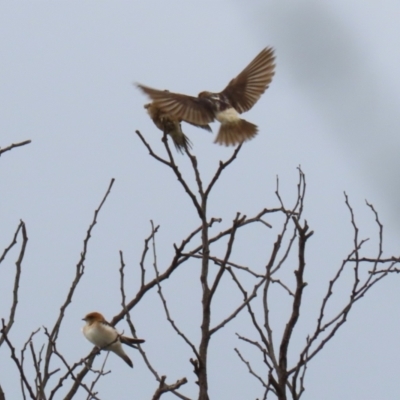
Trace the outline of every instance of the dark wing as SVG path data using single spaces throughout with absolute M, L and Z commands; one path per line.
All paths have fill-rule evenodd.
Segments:
M 274 75 L 275 62 L 274 50 L 271 48 L 265 48 L 255 58 L 236 78 L 232 79 L 226 88 L 220 93 L 225 96 L 226 96 L 233 107 L 240 113 L 248 111 L 258 100 L 268 87 Z
M 177 119 L 185 121 L 195 125 L 200 125 L 206 129 L 206 125 L 214 120 L 214 113 L 208 103 L 202 99 L 181 94 L 149 88 L 149 87 L 138 84 L 136 85 L 152 99 L 156 106 L 160 108 L 163 112 L 172 116 Z
M 188 121 L 185 121 L 188 123 L 199 128 L 206 130 L 210 132 L 212 132 L 212 130 L 210 126 L 208 125 L 204 125 L 194 124 Z

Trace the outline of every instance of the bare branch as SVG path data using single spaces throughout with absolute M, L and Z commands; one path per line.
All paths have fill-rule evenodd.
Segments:
M 145 239 L 144 243 L 144 247 L 140 263 L 141 271 L 141 286 L 143 287 L 145 283 L 145 276 L 146 270 L 144 264 L 147 253 L 149 249 L 149 243 L 154 237 L 157 232 L 158 232 L 159 226 L 156 226 L 154 229 L 153 223 L 151 220 L 152 229 L 151 234 Z
M 261 384 L 263 386 L 267 389 L 269 389 L 269 387 L 258 374 L 255 373 L 251 366 L 250 362 L 244 359 L 244 358 L 240 352 L 236 347 L 234 350 L 236 350 L 235 351 L 243 363 L 247 366 L 249 373 L 255 377 Z
M 158 280 L 157 285 L 158 289 L 158 293 L 162 302 L 164 310 L 166 314 L 167 319 L 170 324 L 175 331 L 185 342 L 189 346 L 198 359 L 199 355 L 195 346 L 182 331 L 178 328 L 176 324 L 172 318 L 168 308 L 167 302 L 162 292 L 162 288 L 160 283 Z M 157 257 L 155 240 L 154 235 L 152 239 L 153 255 L 153 260 L 154 260 L 153 264 L 157 279 L 160 275 L 157 265 Z M 152 225 L 152 229 L 155 229 L 153 224 L 151 221 Z
M 20 229 L 22 233 L 22 243 L 19 255 L 17 260 L 15 264 L 16 268 L 13 290 L 13 299 L 7 324 L 2 330 L 3 334 L 0 336 L 0 347 L 4 341 L 4 334 L 8 334 L 12 327 L 14 323 L 15 317 L 18 301 L 18 293 L 22 267 L 22 262 L 24 257 L 28 239 L 25 224 L 22 220 L 20 223 L 14 235 L 12 243 L 7 247 L 3 253 L 2 257 L 0 259 L 0 264 L 5 257 L 10 249 L 17 243 L 16 239 Z
M 90 386 L 90 388 L 86 388 L 86 385 L 84 385 L 85 388 L 88 392 L 87 400 L 100 400 L 93 391 L 96 384 L 102 376 L 103 376 L 109 373 L 111 371 L 105 372 L 104 373 L 104 369 L 107 361 L 108 360 L 109 352 L 106 352 L 106 356 L 104 358 L 101 368 L 96 375 Z
M 13 149 L 17 147 L 20 147 L 28 144 L 31 143 L 31 140 L 25 140 L 25 141 L 13 144 L 12 144 L 9 146 L 4 148 L 0 148 L 0 156 L 4 153 Z
M 175 382 L 174 384 L 168 385 L 165 384 L 166 377 L 167 376 L 163 375 L 160 380 L 159 386 L 151 400 L 159 400 L 163 394 L 168 392 L 172 392 L 178 389 L 183 385 L 187 383 L 187 379 L 183 378 Z M 183 399 L 187 400 L 191 400 L 189 398 L 183 397 Z
M 52 343 L 56 342 L 67 307 L 71 302 L 76 289 L 84 273 L 85 269 L 84 263 L 86 259 L 89 241 L 94 227 L 97 223 L 98 215 L 110 193 L 115 180 L 116 179 L 111 179 L 109 186 L 100 204 L 94 213 L 93 219 L 87 231 L 86 237 L 83 242 L 83 251 L 81 252 L 80 259 L 76 266 L 75 276 L 67 295 L 66 299 L 60 309 L 60 312 L 56 322 L 50 334 L 46 352 L 44 370 L 43 385 L 46 386 L 49 376 L 49 367 L 53 349 Z M 66 397 L 72 399 L 77 390 L 80 385 L 79 379 L 83 379 L 87 372 L 81 375 L 79 374 L 71 390 Z
M 368 257 L 352 258 L 351 258 L 346 261 L 353 262 L 359 262 L 378 263 L 399 263 L 400 261 L 400 257 L 391 256 L 393 257 L 379 259 Z M 380 273 L 383 271 L 372 271 L 371 269 L 370 273 Z
M 210 336 L 216 332 L 223 327 L 237 316 L 244 308 L 248 306 L 251 301 L 256 297 L 259 289 L 264 283 L 265 279 L 261 279 L 258 283 L 254 285 L 252 292 L 249 297 L 246 292 L 241 286 L 239 281 L 233 272 L 231 268 L 226 268 L 244 295 L 244 299 L 242 303 L 227 317 L 217 325 L 214 328 L 210 329 Z
M 5 395 L 0 385 L 0 400 L 6 400 Z
M 232 163 L 236 158 L 238 154 L 241 149 L 243 144 L 239 144 L 236 148 L 232 155 L 228 160 L 224 162 L 220 161 L 220 163 L 216 173 L 214 175 L 207 188 L 205 192 L 205 196 L 207 197 L 220 176 L 224 169 Z
M 149 145 L 141 134 L 140 131 L 136 130 L 137 135 L 138 135 L 149 151 L 150 155 L 158 161 L 168 166 L 172 169 L 176 176 L 179 182 L 182 186 L 191 199 L 200 217 L 201 217 L 202 209 L 194 193 L 190 189 L 188 185 L 185 180 L 184 180 L 178 167 L 175 163 L 171 152 L 168 146 L 166 140 L 165 142 L 170 161 L 168 161 L 155 154 Z
M 372 274 L 363 279 L 360 278 L 361 261 L 366 259 L 366 257 L 360 257 L 360 251 L 365 243 L 368 239 L 359 240 L 359 230 L 355 221 L 354 212 L 345 193 L 345 202 L 349 210 L 351 223 L 353 227 L 354 235 L 353 244 L 354 248 L 342 263 L 338 269 L 333 279 L 329 282 L 328 289 L 325 296 L 322 301 L 317 322 L 317 326 L 313 334 L 307 338 L 306 345 L 300 355 L 298 363 L 294 367 L 288 371 L 288 375 L 293 374 L 292 381 L 292 391 L 293 399 L 298 399 L 304 391 L 304 378 L 308 362 L 321 351 L 327 342 L 331 340 L 340 327 L 346 322 L 349 313 L 355 303 L 365 295 L 368 290 L 391 271 L 397 261 L 393 261 L 388 270 L 378 276 L 375 274 L 377 266 L 380 263 L 383 252 L 382 248 L 383 238 L 383 227 L 379 220 L 378 214 L 373 207 L 368 202 L 367 204 L 373 212 L 375 216 L 375 220 L 378 226 L 378 254 L 375 259 L 371 259 L 374 264 Z M 353 262 L 353 283 L 348 301 L 334 316 L 329 319 L 324 318 L 328 302 L 332 296 L 333 292 L 333 287 L 338 281 L 349 262 Z M 299 379 L 298 385 L 296 380 Z
M 238 212 L 232 224 L 232 228 L 231 229 L 227 246 L 224 259 L 222 263 L 220 264 L 220 268 L 215 279 L 210 291 L 209 299 L 211 303 L 211 301 L 217 289 L 219 283 L 225 270 L 226 266 L 231 254 L 236 232 L 241 223 L 246 219 L 246 216 L 239 217 L 241 216 Z
M 147 142 L 139 130 L 136 130 L 135 132 L 148 150 L 150 155 L 158 161 L 170 167 L 171 167 L 170 163 L 166 160 L 154 153 L 151 147 Z
M 179 393 L 175 391 L 180 385 L 175 388 L 174 389 L 174 385 L 167 386 L 163 383 L 165 383 L 165 376 L 160 377 L 156 370 L 152 366 L 146 354 L 139 344 L 137 348 L 140 352 L 148 368 L 152 372 L 156 379 L 160 384 L 159 388 L 168 388 L 170 389 L 160 392 L 159 391 L 160 398 L 162 393 L 169 391 L 173 392 L 176 396 L 184 400 L 188 399 Z M 124 272 L 125 264 L 123 258 L 123 254 L 120 250 L 120 265 L 121 263 L 120 272 L 120 287 L 122 299 L 122 306 L 126 313 L 126 318 L 131 331 L 133 337 L 136 337 L 136 331 L 134 327 L 131 319 L 130 314 L 126 307 L 126 297 L 124 287 Z M 154 235 L 158 227 L 155 228 L 153 223 L 151 220 L 152 230 L 152 235 L 151 235 L 154 244 Z M 155 249 L 153 246 L 153 252 Z M 147 248 L 148 243 L 146 243 Z
M 13 239 L 11 243 L 7 246 L 3 252 L 3 253 L 0 258 L 0 263 L 3 262 L 9 251 L 17 244 L 17 240 L 18 234 L 22 227 L 23 223 L 21 220 L 16 231 L 15 231 Z
M 31 387 L 25 374 L 25 372 L 23 366 L 23 360 L 20 361 L 16 355 L 15 350 L 15 349 L 8 338 L 8 336 L 5 330 L 6 325 L 4 319 L 2 319 L 2 327 L 1 332 L 3 335 L 4 339 L 8 346 L 11 352 L 11 357 L 18 369 L 20 374 L 22 388 L 26 388 L 28 391 L 31 398 L 31 399 L 35 400 L 36 396 L 33 391 L 32 387 Z M 34 332 L 33 332 L 28 340 L 30 342 L 34 334 L 38 332 L 38 330 Z M 26 346 L 28 342 L 24 345 Z

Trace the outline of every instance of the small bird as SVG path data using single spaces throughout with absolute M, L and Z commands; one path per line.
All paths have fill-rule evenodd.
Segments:
M 257 134 L 258 130 L 257 126 L 239 117 L 240 114 L 251 109 L 268 87 L 274 75 L 275 62 L 274 49 L 265 47 L 237 77 L 231 80 L 224 90 L 218 93 L 203 91 L 196 97 L 154 89 L 140 84 L 136 85 L 153 100 L 153 105 L 174 120 L 187 122 L 199 126 L 205 126 L 216 119 L 221 123 L 215 142 L 226 146 L 239 144 L 251 139 Z
M 144 107 L 147 111 L 150 117 L 153 121 L 156 126 L 163 132 L 171 136 L 172 139 L 177 150 L 182 154 L 184 149 L 189 150 L 192 146 L 192 144 L 188 137 L 183 133 L 181 126 L 181 120 L 175 118 L 171 115 L 165 113 L 154 103 L 145 104 Z M 211 132 L 211 128 L 207 125 L 195 125 L 201 128 L 207 130 Z
M 95 312 L 91 312 L 82 319 L 87 322 L 82 329 L 83 334 L 87 339 L 101 350 L 112 351 L 120 357 L 133 369 L 133 364 L 131 360 L 122 348 L 122 343 L 132 347 L 136 348 L 135 344 L 146 342 L 143 339 L 131 338 L 123 336 L 111 325 L 106 321 L 102 314 Z
M 150 103 L 143 106 L 146 108 L 149 115 L 153 121 L 156 126 L 163 132 L 169 135 L 172 139 L 177 150 L 182 154 L 184 149 L 190 149 L 192 146 L 192 144 L 187 136 L 182 132 L 181 123 L 177 119 L 173 119 L 166 114 L 161 111 L 154 103 Z

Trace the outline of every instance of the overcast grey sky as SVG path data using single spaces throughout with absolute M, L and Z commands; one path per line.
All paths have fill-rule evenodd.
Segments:
M 159 260 L 168 260 L 174 244 L 198 224 L 195 211 L 171 173 L 151 158 L 133 131 L 139 129 L 155 149 L 162 152 L 161 135 L 143 109 L 146 97 L 133 86 L 133 82 L 194 95 L 203 90 L 219 91 L 266 46 L 274 46 L 277 57 L 276 75 L 269 89 L 245 118 L 259 126 L 259 136 L 244 145 L 239 157 L 219 182 L 211 199 L 210 214 L 230 222 L 238 210 L 250 216 L 265 207 L 277 206 L 274 194 L 277 174 L 284 199 L 293 202 L 298 175 L 296 168 L 300 164 L 308 180 L 305 216 L 315 233 L 308 249 L 308 291 L 320 297 L 334 271 L 352 247 L 352 232 L 342 191 L 348 192 L 364 237 L 374 235 L 374 218 L 365 206 L 365 199 L 374 204 L 386 229 L 384 250 L 389 254 L 398 254 L 400 198 L 400 74 L 400 3 L 394 0 L 278 1 L 150 1 L 40 1 L 0 2 L 0 147 L 31 138 L 32 144 L 2 155 L 0 162 L 0 250 L 7 246 L 21 218 L 27 223 L 29 242 L 24 265 L 17 321 L 11 335 L 20 346 L 35 328 L 53 323 L 74 273 L 86 230 L 111 178 L 117 181 L 101 214 L 90 244 L 87 271 L 65 321 L 61 342 L 72 361 L 84 356 L 92 347 L 80 333 L 81 319 L 88 311 L 99 310 L 110 318 L 121 308 L 118 293 L 118 251 L 122 249 L 131 271 L 138 267 L 144 237 L 150 232 L 150 218 L 160 225 Z M 399 283 L 395 275 L 375 289 L 359 303 L 344 328 L 308 368 L 304 399 L 399 399 Z M 186 375 L 190 380 L 186 394 L 191 395 L 196 391 L 191 369 L 181 367 L 192 354 L 171 334 L 169 325 L 158 325 L 163 316 L 160 301 L 154 294 L 132 313 L 140 337 L 147 338 L 146 349 L 171 381 Z M 213 398 L 251 399 L 260 396 L 261 390 L 234 354 L 236 325 L 211 361 L 215 375 L 210 379 Z M 132 353 L 136 366 L 133 372 L 113 356 L 108 361 L 113 373 L 104 378 L 99 388 L 105 399 L 149 398 L 156 385 L 137 354 Z M 216 135 L 185 125 L 204 176 L 209 178 L 221 160 L 229 157 L 233 150 L 212 144 Z M 0 351 L 0 383 L 9 399 L 18 397 L 19 389 L 16 371 L 5 367 L 10 365 L 8 349 L 3 345 Z M 0 270 L 0 317 L 5 315 L 10 305 L 14 252 Z M 168 292 L 176 316 L 195 339 L 199 328 L 186 319 L 192 305 L 182 300 L 189 293 Z M 183 170 L 188 163 L 185 157 L 176 155 Z M 306 315 L 312 330 L 315 315 Z

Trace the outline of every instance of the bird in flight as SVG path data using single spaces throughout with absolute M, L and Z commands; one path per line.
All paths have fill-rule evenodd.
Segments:
M 151 105 L 159 110 L 161 114 L 174 121 L 183 121 L 207 129 L 209 123 L 218 120 L 221 124 L 215 143 L 228 146 L 239 144 L 251 139 L 257 134 L 258 130 L 257 126 L 243 119 L 239 115 L 251 109 L 268 87 L 274 75 L 275 61 L 274 49 L 266 48 L 261 51 L 239 75 L 230 81 L 224 90 L 218 93 L 203 91 L 196 97 L 155 89 L 140 84 L 136 85 L 153 100 Z
M 123 336 L 111 325 L 106 321 L 102 314 L 95 312 L 91 312 L 82 319 L 87 322 L 82 329 L 84 335 L 87 339 L 101 350 L 112 351 L 120 357 L 133 369 L 133 364 L 131 360 L 125 352 L 122 346 L 122 343 L 135 348 L 137 344 L 145 342 L 145 340 Z

